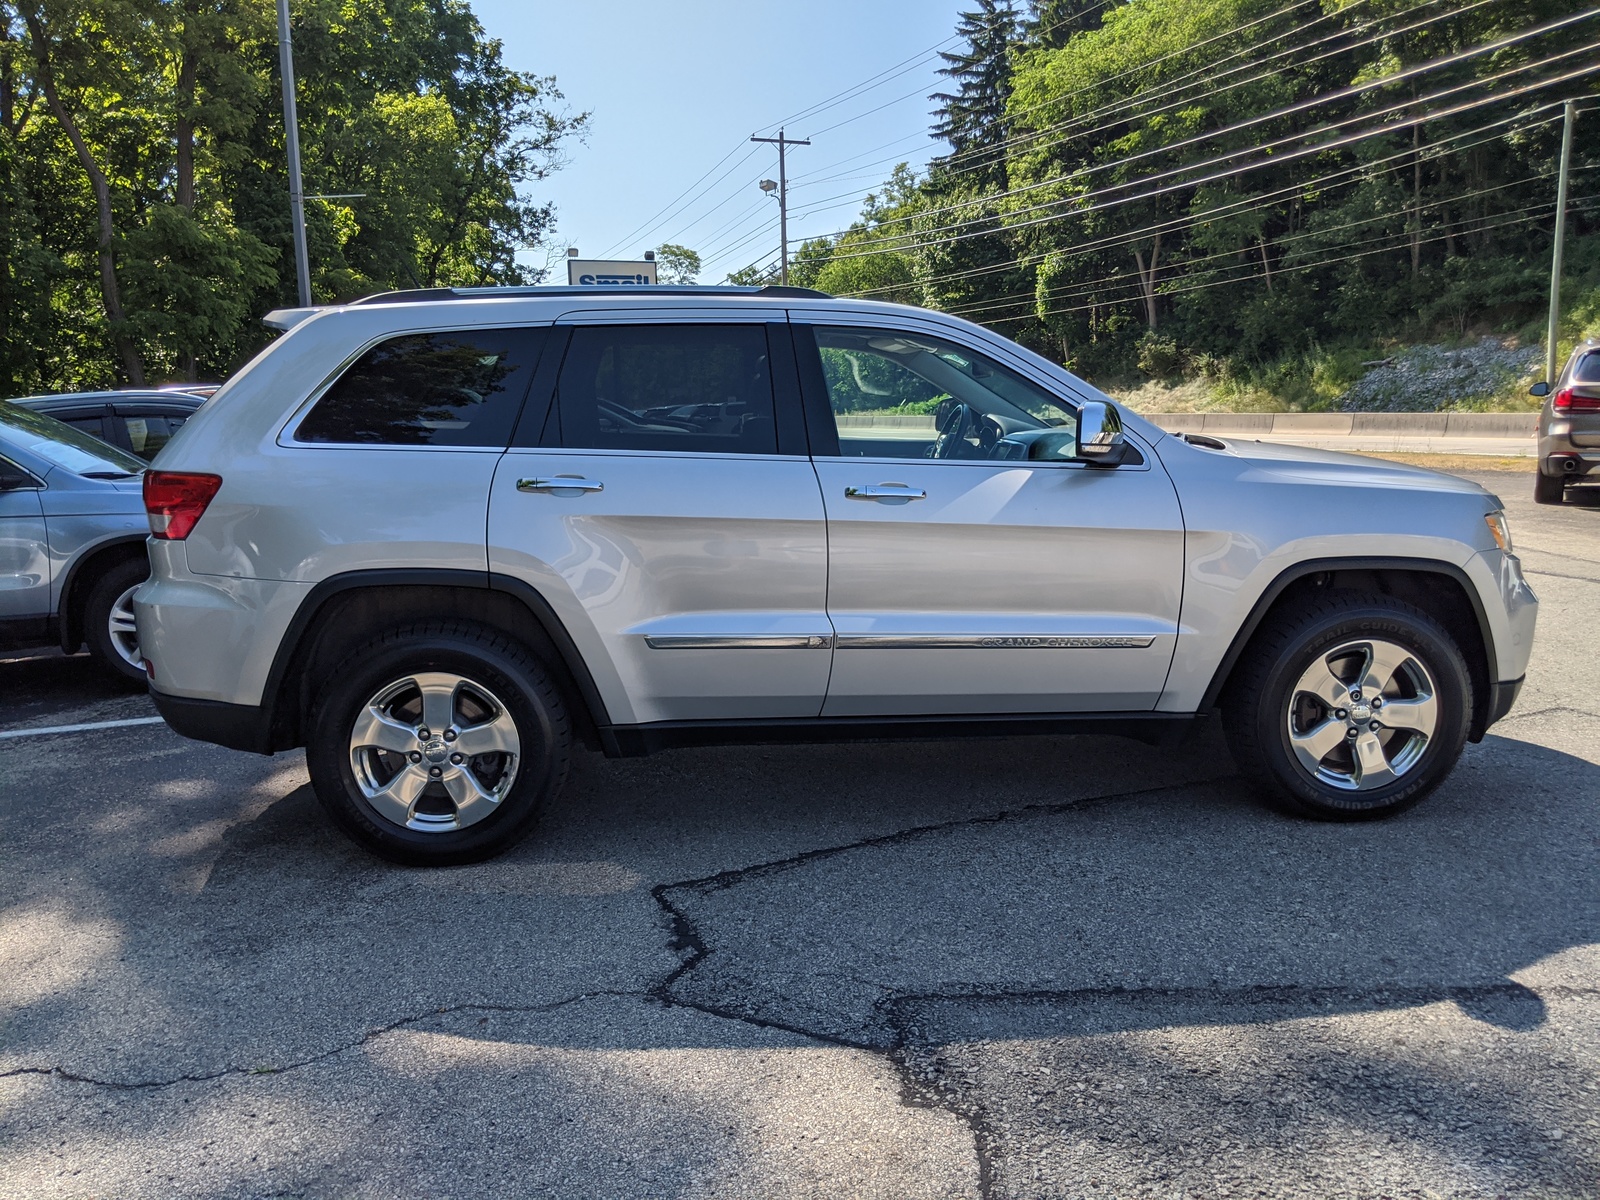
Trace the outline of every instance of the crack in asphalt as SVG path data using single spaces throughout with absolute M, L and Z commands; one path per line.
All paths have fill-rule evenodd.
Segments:
M 1600 988 L 1549 986 L 1537 992 L 1513 980 L 1481 985 L 1425 985 L 1381 983 L 1363 987 L 1300 985 L 1211 985 L 1200 987 L 1093 987 L 1080 989 L 1007 991 L 970 987 L 923 993 L 889 993 L 872 1006 L 876 1018 L 887 1027 L 888 1043 L 844 1036 L 678 994 L 676 986 L 715 953 L 691 916 L 671 897 L 674 891 L 705 895 L 857 850 L 899 844 L 955 829 L 1019 821 L 1222 782 L 1237 776 L 1225 776 L 1018 808 L 915 827 L 688 880 L 656 885 L 650 891 L 670 925 L 669 949 L 683 957 L 681 963 L 648 991 L 649 998 L 665 1007 L 683 1007 L 715 1017 L 882 1057 L 898 1078 L 902 1106 L 949 1113 L 971 1131 L 978 1170 L 978 1195 L 987 1200 L 995 1194 L 997 1161 L 1003 1152 L 1003 1140 L 976 1106 L 966 1104 L 915 1069 L 910 1056 L 920 1030 L 907 1016 L 915 1006 L 944 1002 L 1068 1004 L 1088 1002 L 1204 1002 L 1224 1006 L 1275 1006 L 1333 1010 L 1336 1001 L 1355 1002 L 1376 1009 L 1451 1001 L 1470 1003 L 1499 1000 L 1543 1005 L 1545 999 L 1597 996 Z M 1517 716 L 1581 710 L 1560 707 Z
M 368 1030 L 359 1037 L 321 1053 L 281 1065 L 232 1066 L 204 1074 L 186 1074 L 159 1079 L 130 1081 L 102 1079 L 70 1071 L 58 1066 L 29 1066 L 0 1072 L 0 1079 L 28 1076 L 50 1077 L 120 1091 L 158 1090 L 186 1083 L 205 1083 L 234 1076 L 281 1075 L 322 1063 L 365 1045 L 383 1036 L 436 1017 L 465 1012 L 545 1014 L 576 1004 L 602 998 L 642 998 L 647 994 L 640 991 L 594 990 L 538 1005 L 516 1005 L 469 1003 L 433 1007 Z
M 999 824 L 1065 813 L 1099 804 L 1150 796 L 1234 778 L 1228 775 L 1049 804 L 1037 804 L 905 829 L 698 878 L 653 886 L 651 894 L 666 916 L 670 931 L 669 948 L 684 959 L 648 992 L 651 998 L 664 1007 L 681 1007 L 766 1030 L 780 1031 L 825 1044 L 882 1057 L 894 1073 L 900 1085 L 899 1101 L 904 1107 L 946 1112 L 971 1130 L 978 1173 L 979 1200 L 989 1200 L 994 1193 L 996 1152 L 1000 1141 L 980 1114 L 956 1103 L 916 1074 L 906 1054 L 906 1044 L 892 1023 L 889 1045 L 854 1039 L 675 994 L 677 984 L 714 953 L 692 919 L 669 895 L 683 890 L 703 895 L 857 850 L 899 844 L 956 829 Z M 874 1005 L 875 1009 L 910 997 L 890 995 Z

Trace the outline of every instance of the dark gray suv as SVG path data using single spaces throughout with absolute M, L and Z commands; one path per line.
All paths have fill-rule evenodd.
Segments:
M 1600 339 L 1590 338 L 1576 346 L 1553 386 L 1543 382 L 1533 385 L 1532 395 L 1545 397 L 1538 424 L 1538 471 L 1535 488 L 1535 501 L 1544 504 L 1562 504 L 1567 485 L 1582 481 L 1600 465 Z

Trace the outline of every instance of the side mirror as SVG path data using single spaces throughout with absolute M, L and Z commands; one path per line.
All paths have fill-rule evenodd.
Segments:
M 1079 407 L 1076 440 L 1076 458 L 1091 463 L 1114 466 L 1122 460 L 1125 448 L 1122 425 L 1119 414 L 1114 408 L 1102 402 L 1088 401 Z
M 1545 381 L 1540 381 L 1533 384 L 1529 389 L 1529 395 L 1541 398 L 1550 394 L 1552 389 L 1549 383 Z

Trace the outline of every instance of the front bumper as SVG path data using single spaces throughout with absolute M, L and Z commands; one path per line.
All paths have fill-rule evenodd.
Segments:
M 234 749 L 268 755 L 272 753 L 268 715 L 261 706 L 234 704 L 212 700 L 173 696 L 151 687 L 150 695 L 160 715 L 173 730 L 185 737 Z

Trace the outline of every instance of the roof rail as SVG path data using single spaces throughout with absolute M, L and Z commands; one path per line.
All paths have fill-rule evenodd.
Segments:
M 730 285 L 647 285 L 546 285 L 463 288 L 442 287 L 408 289 L 376 293 L 347 302 L 353 305 L 391 304 L 493 298 L 593 295 L 755 295 L 776 298 L 809 299 L 832 299 L 830 294 L 808 288 L 774 285 L 757 287 Z

